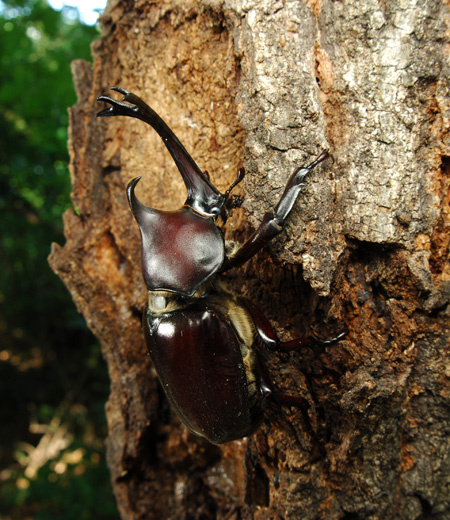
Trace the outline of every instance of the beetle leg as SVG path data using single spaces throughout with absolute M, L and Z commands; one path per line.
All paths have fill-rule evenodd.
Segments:
M 300 167 L 292 174 L 280 199 L 273 212 L 266 213 L 260 226 L 241 247 L 233 257 L 227 259 L 222 272 L 234 267 L 240 266 L 256 254 L 264 246 L 283 230 L 284 223 L 289 215 L 298 196 L 304 185 L 303 181 L 309 172 L 316 166 L 330 156 L 327 151 L 323 151 L 311 164 L 306 167 Z
M 261 371 L 261 388 L 262 392 L 265 397 L 270 397 L 276 404 L 280 405 L 295 406 L 302 410 L 305 415 L 310 407 L 309 402 L 304 398 L 300 396 L 295 396 L 278 392 L 275 388 L 269 373 L 264 363 L 259 359 Z
M 347 329 L 336 336 L 325 340 L 317 339 L 312 336 L 308 336 L 294 339 L 289 341 L 283 342 L 279 342 L 277 346 L 279 349 L 287 351 L 296 350 L 300 347 L 307 346 L 325 346 L 332 345 L 338 342 L 346 336 L 348 332 Z
M 323 442 L 316 429 L 314 428 L 309 415 L 310 403 L 303 396 L 279 393 L 276 389 L 273 383 L 269 372 L 259 354 L 258 359 L 261 377 L 260 385 L 263 396 L 269 398 L 282 409 L 281 406 L 288 406 L 297 408 L 301 413 L 305 427 L 312 441 L 322 456 L 326 453 Z M 269 321 L 261 310 L 249 300 L 241 298 L 242 303 L 245 305 L 254 323 L 258 335 L 266 346 L 272 349 L 278 349 L 290 351 L 302 346 L 311 346 L 315 345 L 324 346 L 332 344 L 340 340 L 347 334 L 347 330 L 335 337 L 328 340 L 319 341 L 311 337 L 301 338 L 285 342 L 281 342 Z M 297 435 L 289 419 L 288 422 L 298 440 Z M 314 394 L 308 383 L 309 391 Z
M 260 368 L 261 378 L 260 384 L 262 393 L 263 393 L 264 397 L 269 398 L 281 409 L 282 406 L 291 406 L 299 409 L 302 415 L 303 421 L 307 431 L 311 439 L 316 439 L 316 435 L 312 426 L 308 412 L 310 405 L 306 399 L 300 396 L 295 396 L 278 392 L 273 384 L 272 379 L 268 370 L 261 358 L 258 355 L 258 360 Z M 294 434 L 297 438 L 299 440 L 295 431 L 289 420 L 288 422 L 293 430 Z
M 241 299 L 249 312 L 259 336 L 265 345 L 270 349 L 289 351 L 296 350 L 301 347 L 306 346 L 328 346 L 336 343 L 345 337 L 347 333 L 347 330 L 330 339 L 320 340 L 310 336 L 295 339 L 284 342 L 280 341 L 275 331 L 267 318 L 260 308 L 254 304 L 249 300 L 245 298 L 241 298 Z

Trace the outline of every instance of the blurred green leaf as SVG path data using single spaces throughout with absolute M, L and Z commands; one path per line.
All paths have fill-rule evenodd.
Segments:
M 0 5 L 0 325 L 0 386 L 5 398 L 0 409 L 0 518 L 23 519 L 118 519 L 104 458 L 103 438 L 107 435 L 103 406 L 109 391 L 108 375 L 98 345 L 77 313 L 69 294 L 47 264 L 51 241 L 64 242 L 61 217 L 64 210 L 71 206 L 67 145 L 68 107 L 76 102 L 69 65 L 73 59 L 90 59 L 90 44 L 98 35 L 97 28 L 81 24 L 74 10 L 54 11 L 45 0 L 4 0 Z M 30 476 L 30 460 L 43 449 L 43 440 L 67 434 L 65 445 L 51 456 L 47 454 L 35 475 Z M 77 463 L 66 462 L 74 452 L 83 454 Z

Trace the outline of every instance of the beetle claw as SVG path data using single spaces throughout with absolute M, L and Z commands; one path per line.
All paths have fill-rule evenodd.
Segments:
M 324 340 L 319 340 L 318 343 L 321 346 L 325 346 L 332 345 L 338 342 L 344 338 L 348 333 L 349 332 L 348 328 L 344 328 L 346 329 L 335 337 Z

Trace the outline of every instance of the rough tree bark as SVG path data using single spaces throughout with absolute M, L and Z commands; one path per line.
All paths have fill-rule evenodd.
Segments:
M 109 466 L 120 512 L 124 519 L 234 518 L 275 519 L 450 519 L 450 422 L 449 303 L 450 293 L 449 240 L 450 126 L 449 81 L 450 10 L 448 2 L 403 0 L 341 0 L 113 0 L 102 17 L 103 36 L 93 45 L 93 70 L 83 62 L 73 64 L 79 102 L 71 111 L 70 147 L 74 210 L 65 213 L 66 246 L 54 246 L 49 262 L 63 280 L 88 324 L 101 342 L 111 377 L 111 394 L 107 405 Z M 310 420 L 316 432 L 311 438 L 299 410 L 270 407 L 262 427 L 252 437 L 217 447 L 187 433 L 167 404 L 145 351 L 140 317 L 146 297 L 140 270 L 138 230 L 127 206 L 124 189 L 130 178 L 143 175 L 138 195 L 145 204 L 164 209 L 179 207 L 185 199 L 182 181 L 157 135 L 139 121 L 124 119 L 95 120 L 96 98 L 118 84 L 142 96 L 168 123 L 222 192 L 229 185 L 242 161 L 247 170 L 244 211 L 236 212 L 228 227 L 229 235 L 241 240 L 278 199 L 289 173 L 327 147 L 336 161 L 319 167 L 309 178 L 284 234 L 247 266 L 228 275 L 230 287 L 259 302 L 284 339 L 312 333 L 326 338 L 348 326 L 349 335 L 336 346 L 290 354 L 263 354 L 278 386 L 286 392 L 303 395 L 310 403 Z

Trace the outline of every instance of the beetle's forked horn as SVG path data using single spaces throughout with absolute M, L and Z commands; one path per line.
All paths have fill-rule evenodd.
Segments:
M 181 174 L 187 189 L 188 195 L 186 203 L 201 214 L 208 216 L 215 216 L 219 214 L 225 198 L 212 184 L 200 169 L 173 132 L 158 114 L 136 95 L 120 87 L 111 87 L 111 89 L 124 95 L 122 101 L 118 101 L 106 96 L 100 96 L 97 100 L 109 103 L 110 107 L 97 113 L 97 117 L 106 117 L 122 115 L 139 119 L 148 124 L 158 133 L 174 160 Z

